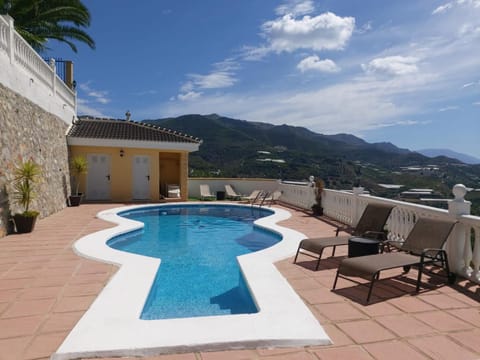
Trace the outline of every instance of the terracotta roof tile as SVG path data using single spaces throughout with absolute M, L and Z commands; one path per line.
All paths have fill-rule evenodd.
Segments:
M 158 127 L 151 124 L 124 120 L 84 117 L 79 117 L 79 119 L 73 123 L 67 134 L 67 137 L 105 139 L 126 140 L 147 141 L 193 143 L 199 144 L 202 140 L 176 131 Z

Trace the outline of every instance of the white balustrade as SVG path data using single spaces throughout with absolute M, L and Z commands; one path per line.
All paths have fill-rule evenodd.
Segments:
M 0 76 L 0 80 L 4 85 L 21 94 L 30 100 L 58 116 L 68 123 L 72 120 L 72 116 L 76 116 L 76 95 L 56 74 L 55 69 L 48 65 L 28 43 L 15 31 L 13 19 L 7 15 L 0 15 L 0 65 L 5 70 Z M 6 70 L 7 66 L 11 66 L 11 70 Z M 8 57 L 2 59 L 3 54 Z
M 278 189 L 283 193 L 281 194 L 280 201 L 284 202 L 296 207 L 308 210 L 310 210 L 316 202 L 315 197 L 315 188 L 308 184 L 302 185 L 297 185 L 285 183 L 281 183 L 278 185 Z

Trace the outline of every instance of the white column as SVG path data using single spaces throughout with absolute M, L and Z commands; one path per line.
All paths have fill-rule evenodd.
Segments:
M 51 85 L 52 87 L 53 97 L 56 97 L 56 65 L 55 60 L 54 58 L 50 58 L 49 61 L 49 65 L 52 71 L 52 81 Z
M 451 271 L 469 278 L 472 270 L 469 264 L 472 258 L 469 233 L 470 229 L 461 223 L 457 223 L 447 243 L 446 248 Z M 471 202 L 465 200 L 464 198 L 467 192 L 466 187 L 462 184 L 456 184 L 453 188 L 454 199 L 448 202 L 448 210 L 451 217 L 457 219 L 463 215 L 470 215 Z
M 359 186 L 357 187 L 353 187 L 352 191 L 354 195 L 353 200 L 354 202 L 353 207 L 354 211 L 352 225 L 353 226 L 355 227 L 358 223 L 359 220 L 361 216 L 360 206 L 361 204 L 359 200 L 359 195 L 363 194 L 364 188 Z
M 15 41 L 14 36 L 15 32 L 14 25 L 14 19 L 10 16 L 8 14 L 4 16 L 7 21 L 9 26 L 8 33 L 8 50 L 10 62 L 10 64 L 13 64 L 15 60 L 14 56 L 15 52 Z

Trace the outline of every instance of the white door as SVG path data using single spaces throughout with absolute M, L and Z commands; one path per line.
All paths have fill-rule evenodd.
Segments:
M 133 156 L 133 169 L 132 167 L 133 174 L 133 199 L 138 200 L 144 200 L 150 198 L 150 184 L 149 186 L 150 178 L 150 165 L 149 156 Z
M 87 185 L 86 200 L 110 200 L 110 155 L 104 154 L 89 154 L 87 158 L 88 164 Z

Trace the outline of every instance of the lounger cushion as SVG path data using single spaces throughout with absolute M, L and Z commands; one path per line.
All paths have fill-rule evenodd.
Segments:
M 384 270 L 413 265 L 420 263 L 420 258 L 419 256 L 396 252 L 394 253 L 387 253 L 364 256 L 344 259 L 340 264 L 338 271 L 340 275 L 360 277 L 371 280 L 373 275 L 380 271 Z
M 323 238 L 311 238 L 305 239 L 301 241 L 299 247 L 302 249 L 313 252 L 318 254 L 322 252 L 324 248 L 333 246 L 348 245 L 348 241 L 351 236 L 350 235 L 346 236 L 331 237 Z

